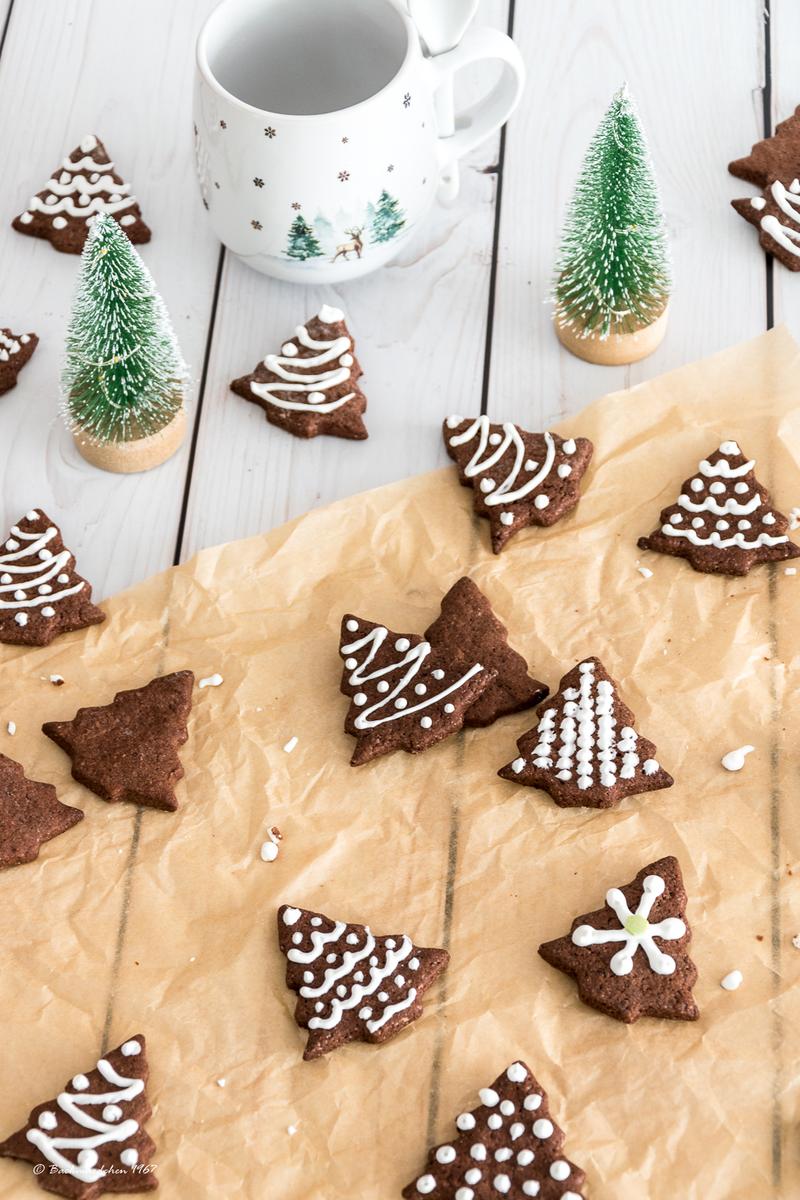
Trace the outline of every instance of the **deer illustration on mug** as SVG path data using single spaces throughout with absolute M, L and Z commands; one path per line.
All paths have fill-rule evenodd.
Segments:
M 345 230 L 345 232 L 351 240 L 338 245 L 334 256 L 331 261 L 335 263 L 340 256 L 347 261 L 350 253 L 355 253 L 358 259 L 362 258 L 363 241 L 362 237 L 363 231 L 363 226 Z

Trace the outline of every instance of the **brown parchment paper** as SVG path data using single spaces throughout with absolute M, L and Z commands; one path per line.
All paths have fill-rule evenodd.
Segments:
M 790 940 L 800 929 L 798 577 L 764 566 L 741 580 L 695 574 L 684 561 L 642 555 L 635 546 L 697 462 L 723 438 L 738 438 L 784 512 L 800 501 L 800 352 L 785 330 L 595 403 L 558 431 L 591 437 L 596 452 L 578 511 L 548 531 L 528 530 L 496 559 L 452 468 L 352 498 L 258 538 L 215 549 L 108 602 L 107 624 L 33 652 L 0 647 L 0 747 L 86 812 L 84 823 L 44 847 L 38 861 L 0 876 L 0 1133 L 7 1134 L 105 1048 L 141 1030 L 148 1036 L 157 1170 L 165 1198 L 245 1196 L 273 1200 L 393 1200 L 421 1168 L 428 1143 L 451 1136 L 454 1116 L 514 1058 L 525 1058 L 548 1091 L 571 1157 L 585 1167 L 590 1200 L 731 1200 L 800 1195 L 797 1135 L 800 953 Z M 496 778 L 532 718 L 525 713 L 454 738 L 418 758 L 400 753 L 352 770 L 336 646 L 340 615 L 348 608 L 401 630 L 424 631 L 450 583 L 468 571 L 486 592 L 535 672 L 552 686 L 583 655 L 600 655 L 677 783 L 673 789 L 632 798 L 611 812 L 560 810 L 543 794 Z M 418 1021 L 383 1048 L 356 1044 L 306 1064 L 274 932 L 275 910 L 283 900 L 450 948 L 453 962 Z M 669 852 L 679 856 L 689 893 L 701 1017 L 695 1025 L 647 1020 L 628 1028 L 580 1004 L 573 983 L 539 959 L 535 950 L 649 861 Z M 40 725 L 170 669 L 223 674 L 223 686 L 196 691 L 177 815 L 107 805 L 70 780 L 68 759 L 39 732 Z M 28 1167 L 0 1159 L 0 1199 L 37 1195 Z M 721 769 L 720 755 L 746 742 L 757 747 L 738 776 Z M 273 822 L 285 835 L 276 863 L 260 862 L 259 848 Z M 745 975 L 739 992 L 724 992 L 719 980 L 736 967 Z M 652 579 L 635 569 L 646 558 Z

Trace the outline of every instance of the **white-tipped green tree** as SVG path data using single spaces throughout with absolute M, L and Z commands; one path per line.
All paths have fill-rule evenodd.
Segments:
M 557 324 L 579 338 L 607 338 L 612 334 L 631 334 L 657 320 L 666 309 L 671 287 L 669 252 L 664 216 L 646 138 L 627 86 L 623 86 L 615 95 L 588 149 L 565 221 L 554 283 L 555 317 Z
M 146 266 L 118 223 L 107 215 L 97 215 L 92 224 L 82 255 L 80 272 L 66 343 L 66 361 L 62 379 L 64 415 L 81 448 L 87 443 L 120 446 L 157 435 L 168 427 L 182 410 L 188 375 L 168 314 Z

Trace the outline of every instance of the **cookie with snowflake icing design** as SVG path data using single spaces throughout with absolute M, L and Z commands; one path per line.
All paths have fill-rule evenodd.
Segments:
M 800 555 L 800 548 L 788 539 L 789 520 L 786 516 L 772 506 L 769 492 L 754 475 L 755 460 L 747 459 L 736 441 L 723 441 L 717 450 L 701 461 L 696 474 L 683 482 L 677 502 L 662 510 L 658 529 L 637 541 L 640 548 L 686 558 L 696 571 L 730 575 L 745 575 L 757 563 L 790 559 Z
M 421 998 L 447 967 L 450 958 L 446 950 L 417 947 L 405 933 L 378 937 L 367 926 L 342 922 L 312 911 L 284 905 L 278 911 L 278 935 L 280 948 L 287 960 L 286 985 L 299 996 L 294 1014 L 297 1025 L 309 1031 L 304 1060 L 313 1060 L 353 1040 L 382 1044 L 422 1015 Z
M 62 161 L 41 191 L 31 199 L 26 210 L 13 220 L 12 225 L 20 233 L 48 240 L 56 250 L 66 253 L 78 254 L 82 252 L 92 218 L 100 212 L 116 219 L 132 243 L 150 242 L 151 232 L 143 220 L 140 208 L 127 183 L 117 174 L 102 142 L 91 133 Z
M 348 330 L 343 311 L 324 304 L 316 316 L 296 328 L 294 336 L 282 345 L 280 354 L 268 354 L 252 373 L 232 381 L 231 390 L 263 409 L 268 422 L 300 438 L 311 438 L 322 434 L 353 440 L 364 440 L 368 435 L 362 416 L 367 406 L 366 398 L 358 385 L 362 370 L 355 356 L 354 342 Z
M 403 1189 L 402 1196 L 407 1200 L 430 1196 L 435 1200 L 521 1200 L 536 1196 L 540 1200 L 583 1200 L 584 1172 L 563 1155 L 565 1133 L 556 1125 L 549 1110 L 548 1097 L 525 1063 L 518 1061 L 511 1064 L 492 1084 L 479 1092 L 480 1105 L 471 1111 L 462 1112 L 456 1119 L 457 1134 L 450 1141 L 430 1149 L 424 1171 Z
M 692 993 L 698 972 L 689 955 L 691 932 L 686 916 L 687 898 L 678 861 L 670 855 L 647 865 L 628 886 L 608 890 L 604 908 L 574 918 L 570 934 L 539 946 L 539 953 L 548 963 L 575 978 L 582 1001 L 619 1021 L 630 1023 L 644 1016 L 695 1021 L 699 1014 Z
M 50 784 L 37 782 L 27 779 L 20 764 L 0 753 L 0 869 L 11 867 L 31 862 L 37 858 L 42 844 L 60 835 L 82 820 L 84 815 L 81 810 L 62 803 L 58 800 L 55 787 Z
M 172 811 L 178 808 L 174 785 L 185 775 L 177 750 L 188 740 L 187 723 L 192 704 L 193 672 L 184 670 L 153 679 L 145 686 L 117 693 L 111 703 L 101 707 L 81 708 L 73 720 L 46 722 L 41 729 L 72 758 L 72 777 L 109 802 L 125 801 L 143 806 Z
M 38 344 L 37 334 L 31 333 L 16 335 L 8 328 L 0 328 L 0 396 L 16 386 L 18 374 L 27 363 L 33 354 Z
M 43 511 L 34 509 L 11 528 L 7 539 L 0 546 L 0 642 L 17 645 L 40 646 L 48 645 L 60 634 L 81 629 L 105 621 L 105 615 L 91 600 L 92 586 L 77 573 L 75 559 L 63 543 L 60 530 Z
M 96 1200 L 105 1193 L 130 1193 L 150 1191 L 157 1187 L 157 1179 L 149 1165 L 157 1147 L 144 1127 L 153 1113 L 145 1092 L 149 1074 L 144 1036 L 138 1035 L 102 1057 L 88 1074 L 76 1074 L 56 1097 L 33 1108 L 25 1126 L 0 1143 L 0 1155 L 33 1164 L 35 1177 L 44 1191 L 74 1200 Z
M 344 662 L 341 691 L 351 699 L 344 730 L 358 740 L 350 763 L 356 766 L 399 749 L 412 753 L 424 751 L 462 728 L 467 711 L 496 678 L 496 671 L 478 662 L 458 663 L 435 651 L 429 642 L 417 635 L 395 633 L 383 626 L 347 613 L 342 621 L 339 652 Z
M 473 418 L 450 416 L 443 424 L 444 443 L 450 457 L 456 462 L 461 485 L 472 487 L 474 508 L 477 514 L 489 520 L 493 552 L 498 554 L 515 534 L 529 525 L 551 526 L 575 507 L 580 499 L 580 482 L 591 460 L 593 447 L 588 438 L 564 439 L 553 433 L 530 433 L 511 423 L 493 424 L 486 415 Z
M 618 685 L 595 656 L 581 662 L 562 678 L 557 692 L 538 707 L 538 725 L 518 739 L 518 756 L 498 773 L 502 779 L 547 791 L 558 806 L 611 808 L 627 796 L 671 787 L 674 781 L 655 758 L 656 747 L 633 728 L 635 717 L 619 696 Z
M 440 615 L 424 634 L 437 653 L 446 655 L 452 666 L 465 669 L 477 661 L 497 671 L 496 678 L 467 710 L 464 723 L 468 726 L 487 726 L 502 716 L 532 707 L 541 701 L 548 693 L 547 685 L 529 675 L 526 660 L 508 644 L 508 630 L 494 613 L 488 599 L 471 579 L 463 577 L 454 584 L 442 600 Z
M 758 229 L 760 244 L 765 251 L 773 255 L 789 269 L 795 271 L 800 270 L 800 180 L 795 176 L 786 184 L 780 180 L 773 180 L 765 187 L 761 196 L 731 200 L 732 208 Z

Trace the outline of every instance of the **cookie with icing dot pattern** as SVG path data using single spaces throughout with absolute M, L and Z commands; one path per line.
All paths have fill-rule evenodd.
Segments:
M 0 642 L 16 645 L 47 646 L 60 634 L 81 629 L 105 621 L 105 614 L 92 603 L 92 586 L 76 572 L 75 558 L 64 545 L 60 531 L 41 509 L 33 509 L 12 528 L 0 549 Z
M 312 911 L 284 905 L 278 911 L 278 944 L 287 961 L 286 985 L 298 995 L 295 1013 L 296 1023 L 309 1034 L 303 1058 L 311 1061 L 355 1039 L 376 1044 L 385 1042 L 422 1015 L 421 998 L 447 967 L 450 958 L 446 950 L 417 947 L 405 933 L 379 937 L 367 926 L 339 921 Z
M 82 252 L 92 218 L 99 213 L 108 214 L 116 220 L 133 243 L 148 243 L 152 233 L 143 220 L 140 208 L 127 183 L 117 174 L 102 142 L 91 133 L 62 161 L 41 191 L 31 199 L 26 210 L 12 221 L 13 228 L 21 233 L 50 241 L 55 250 L 78 255 Z
M 686 917 L 687 897 L 678 860 L 670 855 L 645 866 L 627 886 L 608 890 L 603 908 L 575 917 L 569 934 L 541 945 L 538 952 L 545 961 L 575 979 L 581 1000 L 609 1016 L 629 1024 L 644 1016 L 693 1021 L 700 1016 L 691 991 L 697 979 L 697 970 L 688 953 L 692 933 Z
M 500 778 L 546 791 L 560 807 L 611 808 L 627 796 L 671 787 L 674 781 L 658 762 L 654 745 L 634 729 L 634 714 L 620 699 L 618 684 L 608 673 L 598 658 L 592 657 L 581 662 L 562 678 L 557 692 L 538 707 L 538 724 L 517 740 L 519 755 L 499 772 Z
M 497 555 L 517 532 L 530 525 L 551 526 L 574 508 L 580 500 L 580 482 L 590 463 L 594 446 L 587 438 L 564 439 L 553 433 L 531 433 L 511 423 L 494 424 L 484 415 L 475 418 L 449 417 L 444 421 L 443 434 L 447 454 L 456 462 L 461 485 L 472 487 L 475 512 L 490 521 L 492 549 Z
M 251 374 L 236 379 L 230 384 L 233 391 L 261 408 L 270 423 L 300 438 L 328 435 L 353 440 L 365 440 L 368 435 L 362 416 L 367 406 L 366 398 L 357 383 L 363 371 L 355 355 L 355 347 L 341 310 L 324 304 L 316 316 L 296 328 L 294 335 L 284 343 L 279 354 L 268 354 Z
M 525 1200 L 532 1196 L 542 1200 L 583 1200 L 584 1171 L 564 1155 L 565 1135 L 552 1118 L 547 1095 L 524 1062 L 515 1061 L 488 1087 L 479 1091 L 480 1106 L 456 1117 L 456 1134 L 451 1140 L 430 1149 L 424 1169 L 401 1191 L 405 1200 L 417 1200 L 428 1195 L 434 1200 Z
M 754 475 L 755 460 L 747 459 L 737 442 L 728 440 L 700 463 L 697 473 L 684 481 L 676 502 L 661 511 L 658 528 L 651 534 L 638 540 L 639 548 L 686 558 L 695 571 L 731 575 L 745 575 L 757 563 L 791 559 L 800 555 L 800 549 L 788 537 L 789 519 L 772 505 L 769 492 Z
M 37 858 L 41 845 L 65 832 L 84 818 L 81 810 L 62 803 L 58 800 L 55 787 L 50 784 L 32 781 L 26 778 L 22 765 L 0 753 L 0 869 L 11 867 L 31 862 Z
M 348 614 L 342 620 L 339 651 L 344 663 L 341 690 L 351 701 L 345 721 L 345 731 L 357 740 L 351 763 L 355 766 L 399 749 L 412 753 L 422 752 L 462 728 L 467 711 L 496 678 L 497 672 L 478 661 L 464 663 L 434 649 L 431 643 L 414 634 L 398 634 L 379 624 Z
M 1 328 L 0 333 L 0 396 L 16 386 L 18 374 L 31 358 L 38 344 L 39 339 L 35 333 L 27 333 L 19 335 L 14 334 L 9 328 Z
M 144 1036 L 138 1035 L 102 1056 L 92 1071 L 74 1075 L 56 1097 L 34 1107 L 25 1126 L 0 1143 L 0 1155 L 33 1164 L 35 1178 L 43 1190 L 73 1200 L 96 1200 L 104 1194 L 136 1193 L 152 1191 L 159 1185 L 149 1165 L 157 1147 L 144 1127 L 153 1113 L 145 1091 L 149 1073 Z

